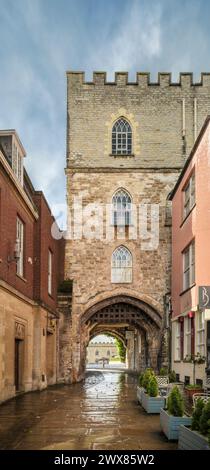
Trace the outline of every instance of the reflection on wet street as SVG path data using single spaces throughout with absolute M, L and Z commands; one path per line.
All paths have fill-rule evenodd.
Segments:
M 126 373 L 106 370 L 107 371 L 89 371 L 83 383 L 72 385 L 60 385 L 51 387 L 47 390 L 40 392 L 29 393 L 18 397 L 0 406 L 0 449 L 73 449 L 78 450 L 87 449 L 105 450 L 118 449 L 122 450 L 147 449 L 176 449 L 176 444 L 168 442 L 160 431 L 159 416 L 155 415 L 147 415 L 137 403 L 136 398 L 136 381 L 135 377 Z

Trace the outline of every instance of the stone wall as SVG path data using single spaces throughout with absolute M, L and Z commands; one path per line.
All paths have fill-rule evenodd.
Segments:
M 56 325 L 54 320 L 49 312 L 14 289 L 4 283 L 4 281 L 0 281 L 0 403 L 15 396 L 16 392 L 27 392 L 33 390 L 40 390 L 47 387 L 50 384 L 56 383 Z M 21 353 L 19 357 L 19 387 L 16 391 L 15 382 L 15 340 L 21 339 Z M 49 338 L 51 338 L 50 357 L 48 344 Z M 21 338 L 18 333 L 18 329 L 22 330 Z M 49 371 L 49 362 L 51 367 Z
M 177 180 L 179 173 L 203 122 L 210 110 L 210 74 L 203 74 L 200 84 L 193 84 L 191 74 L 181 74 L 179 83 L 172 84 L 170 74 L 160 74 L 157 83 L 150 83 L 148 74 L 137 74 L 137 83 L 128 83 L 127 73 L 117 73 L 113 83 L 107 83 L 105 73 L 94 73 L 93 82 L 85 82 L 84 73 L 67 72 L 67 79 L 67 203 L 71 213 L 68 221 L 69 239 L 66 243 L 65 264 L 65 277 L 73 279 L 71 347 L 72 355 L 72 370 L 77 370 L 75 377 L 82 377 L 81 364 L 84 360 L 85 349 L 88 334 L 85 328 L 81 328 L 81 319 L 90 305 L 115 295 L 127 295 L 142 300 L 156 310 L 162 319 L 160 329 L 154 329 L 147 341 L 152 363 L 156 367 L 158 354 L 161 362 L 166 360 L 167 351 L 165 347 L 161 349 L 161 342 L 164 335 L 165 322 L 164 315 L 164 299 L 170 288 L 171 246 L 170 208 L 166 198 Z M 110 220 L 105 217 L 105 206 L 111 203 L 113 195 L 118 188 L 124 188 L 131 196 L 133 204 L 157 204 L 159 208 L 159 241 L 156 247 L 152 249 L 146 248 L 139 235 L 120 239 L 105 236 L 106 229 L 112 232 Z M 111 282 L 111 257 L 114 250 L 118 245 L 123 245 L 131 251 L 133 259 L 133 275 L 131 284 L 115 284 Z M 132 156 L 112 156 L 111 139 L 112 127 L 117 118 L 124 116 L 132 126 Z M 92 239 L 80 231 L 79 224 L 82 212 L 88 204 L 94 203 L 101 203 L 100 222 L 93 230 Z M 83 206 L 82 211 L 75 204 L 75 196 Z M 75 213 L 77 220 L 72 228 L 72 222 Z M 148 212 L 148 229 L 152 227 Z M 130 234 L 133 229 L 129 228 Z
M 68 72 L 67 77 L 68 84 L 67 101 L 67 166 L 108 168 L 112 167 L 117 168 L 178 168 L 182 167 L 184 159 L 190 150 L 207 114 L 210 114 L 210 74 L 204 74 L 200 83 L 193 84 L 192 74 L 181 74 L 179 83 L 171 83 L 170 74 L 159 74 L 159 80 L 155 83 L 150 83 L 148 74 L 137 74 L 137 83 L 128 83 L 127 74 L 117 73 L 114 83 L 106 83 L 106 74 L 95 72 L 93 82 L 87 84 L 83 73 L 76 73 Z M 114 121 L 121 116 L 127 117 L 132 126 L 134 137 L 133 156 L 125 158 L 111 156 L 111 128 Z

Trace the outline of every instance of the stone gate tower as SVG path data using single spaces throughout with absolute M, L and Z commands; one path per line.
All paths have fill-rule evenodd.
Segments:
M 210 74 L 202 74 L 201 82 L 194 84 L 191 74 L 181 74 L 179 83 L 172 83 L 170 74 L 160 73 L 157 83 L 151 83 L 149 74 L 137 73 L 136 82 L 129 83 L 127 73 L 116 73 L 114 82 L 108 83 L 104 72 L 93 73 L 93 82 L 86 82 L 83 72 L 67 72 L 67 161 L 66 166 L 67 188 L 67 201 L 69 210 L 68 229 L 68 239 L 66 243 L 65 276 L 73 280 L 72 307 L 70 327 L 71 342 L 68 346 L 72 364 L 67 375 L 64 364 L 63 374 L 73 382 L 83 377 L 85 365 L 85 350 L 90 338 L 101 332 L 109 332 L 123 340 L 128 349 L 129 366 L 138 370 L 148 365 L 156 368 L 167 359 L 167 346 L 164 342 L 167 326 L 165 300 L 170 290 L 170 257 L 171 231 L 167 208 L 167 196 L 174 184 L 207 114 L 210 114 Z

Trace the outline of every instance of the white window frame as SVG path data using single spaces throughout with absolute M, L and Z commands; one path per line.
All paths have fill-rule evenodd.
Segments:
M 191 356 L 192 350 L 191 351 L 192 346 L 191 341 L 192 332 L 191 325 L 191 318 L 187 316 L 184 319 L 184 339 L 185 337 L 184 344 L 184 355 L 187 356 Z
M 130 123 L 123 117 L 120 117 L 114 124 L 112 130 L 112 154 L 117 155 L 131 155 L 132 153 L 132 131 Z
M 131 197 L 127 191 L 123 189 L 118 189 L 113 196 L 112 201 L 112 224 L 115 226 L 130 226 L 131 224 L 132 206 L 132 201 Z
M 52 268 L 53 258 L 53 254 L 51 250 L 49 248 L 48 251 L 48 294 L 51 295 L 52 295 Z
M 193 207 L 194 207 L 195 203 L 195 173 L 193 173 L 183 191 L 183 202 L 184 206 L 183 210 L 183 214 L 184 220 L 190 212 Z
M 202 311 L 197 313 L 196 324 L 197 324 L 196 335 L 196 346 L 197 354 L 198 352 L 201 356 L 205 356 L 205 345 L 206 347 L 205 340 L 205 322 L 204 311 Z
M 21 155 L 18 151 L 17 158 L 17 171 L 16 175 L 22 186 L 23 182 L 23 160 Z
M 15 142 L 13 145 L 12 152 L 12 167 L 15 174 L 22 186 L 23 184 L 23 159 L 21 154 L 18 149 L 18 147 Z
M 181 359 L 181 323 L 178 321 L 176 321 L 175 324 L 175 360 L 180 361 Z
M 119 246 L 112 254 L 111 276 L 111 282 L 114 283 L 131 283 L 132 281 L 132 255 L 130 251 L 125 247 L 123 246 Z
M 184 250 L 182 254 L 183 256 L 183 290 L 185 290 L 191 287 L 195 282 L 195 240 L 193 240 L 189 246 Z
M 20 218 L 18 217 L 17 216 L 16 223 L 16 248 L 18 256 L 16 264 L 16 272 L 19 276 L 23 277 L 24 273 L 24 224 Z

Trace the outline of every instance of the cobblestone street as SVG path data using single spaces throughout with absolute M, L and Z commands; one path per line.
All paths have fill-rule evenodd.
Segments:
M 50 387 L 47 391 L 29 393 L 18 397 L 0 406 L 0 449 L 63 449 L 86 450 L 90 449 L 103 450 L 119 449 L 124 450 L 176 449 L 176 444 L 168 442 L 160 430 L 159 415 L 147 415 L 137 403 L 136 396 L 136 383 L 135 377 L 124 372 L 108 370 L 104 371 L 89 371 L 84 382 L 79 384 L 68 386 L 63 385 Z

